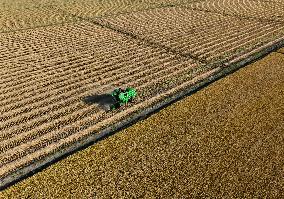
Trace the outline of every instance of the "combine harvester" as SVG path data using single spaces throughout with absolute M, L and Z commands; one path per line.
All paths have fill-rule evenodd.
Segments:
M 133 100 L 137 95 L 136 89 L 129 87 L 125 89 L 126 90 L 119 88 L 114 90 L 111 94 L 115 101 L 115 103 L 110 106 L 110 110 L 114 110 L 119 108 L 129 102 L 132 102 Z

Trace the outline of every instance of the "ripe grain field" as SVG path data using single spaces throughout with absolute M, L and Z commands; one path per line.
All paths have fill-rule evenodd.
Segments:
M 46 163 L 47 160 L 59 153 L 64 154 L 68 148 L 81 141 L 100 134 L 105 128 L 110 129 L 122 122 L 129 122 L 131 118 L 154 108 L 188 89 L 196 88 L 202 80 L 208 81 L 229 70 L 231 66 L 238 67 L 253 56 L 259 56 L 277 45 L 283 44 L 284 34 L 283 22 L 268 15 L 269 20 L 263 20 L 259 16 L 243 18 L 236 15 L 225 15 L 215 11 L 197 10 L 192 7 L 203 1 L 133 1 L 84 1 L 72 0 L 67 2 L 58 0 L 53 1 L 43 0 L 38 3 L 31 0 L 24 3 L 14 4 L 1 0 L 3 10 L 19 12 L 19 16 L 13 14 L 9 16 L 3 12 L 6 17 L 1 17 L 0 38 L 1 43 L 0 56 L 0 187 L 27 173 L 34 168 Z M 112 112 L 108 112 L 98 103 L 91 99 L 110 93 L 115 87 L 135 87 L 138 91 L 138 97 L 135 102 Z M 230 0 L 240 6 L 242 2 L 235 0 Z M 281 14 L 276 5 L 272 10 Z M 208 7 L 216 5 L 208 3 Z

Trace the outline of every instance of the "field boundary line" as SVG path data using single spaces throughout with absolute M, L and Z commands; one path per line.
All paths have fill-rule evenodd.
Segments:
M 108 29 L 124 35 L 131 38 L 136 40 L 141 46 L 141 44 L 145 44 L 150 47 L 157 48 L 164 50 L 168 53 L 170 53 L 175 55 L 178 57 L 182 57 L 188 59 L 192 59 L 196 61 L 198 61 L 203 64 L 210 64 L 205 59 L 201 59 L 196 56 L 189 54 L 184 55 L 173 49 L 169 47 L 157 43 L 145 38 L 142 38 L 139 36 L 126 30 L 120 29 L 119 29 L 116 27 L 114 27 L 108 23 L 105 23 L 101 21 L 100 22 L 91 20 L 86 20 L 96 25 L 98 25 L 102 27 L 102 28 L 106 28 Z
M 23 168 L 19 169 L 14 173 L 4 178 L 0 179 L 0 190 L 6 189 L 19 181 L 31 176 L 37 172 L 42 170 L 64 158 L 80 150 L 84 149 L 93 144 L 128 127 L 141 120 L 146 118 L 164 108 L 181 99 L 198 91 L 221 78 L 230 74 L 234 72 L 248 64 L 258 60 L 273 51 L 275 51 L 284 46 L 284 37 L 274 41 L 275 42 L 270 42 L 248 53 L 233 60 L 224 66 L 220 66 L 209 71 L 194 78 L 194 79 L 206 76 L 193 85 L 186 86 L 181 90 L 176 93 L 170 95 L 155 105 L 151 105 L 142 111 L 134 114 L 131 118 L 123 119 L 122 121 L 118 122 L 111 126 L 104 129 L 99 133 L 89 136 L 78 141 L 67 147 L 62 150 L 55 153 L 47 156 L 41 160 L 32 163 Z M 189 82 L 185 82 L 185 84 Z
M 133 33 L 123 29 L 113 26 L 109 23 L 107 22 L 103 22 L 102 19 L 107 16 L 90 18 L 82 17 L 68 12 L 59 8 L 56 9 L 64 14 L 72 16 L 72 17 L 80 19 L 80 21 L 85 21 L 93 24 L 98 26 L 112 31 L 128 37 L 137 41 L 139 45 L 143 45 L 144 44 L 147 46 L 154 48 L 162 49 L 166 51 L 167 53 L 171 53 L 177 56 L 178 57 L 182 57 L 188 59 L 190 58 L 203 64 L 209 64 L 211 63 L 205 60 L 206 59 L 201 59 L 196 56 L 195 56 L 190 53 L 186 53 L 188 54 L 184 55 L 173 49 L 149 40 L 150 39 L 143 38 Z M 197 2 L 206 1 L 204 0 L 197 0 Z M 166 6 L 158 8 L 159 9 L 162 9 L 166 7 Z M 172 6 L 167 6 L 168 7 L 176 7 L 176 5 Z M 133 12 L 129 12 L 131 13 L 135 13 L 135 11 Z M 153 8 L 153 9 L 157 9 L 157 8 Z M 182 3 L 185 4 L 187 3 Z M 123 14 L 125 13 L 120 13 Z
M 199 62 L 203 64 L 211 64 L 204 59 L 201 59 L 196 56 L 189 54 L 184 55 L 180 53 L 175 50 L 165 46 L 151 41 L 145 38 L 142 38 L 126 30 L 120 29 L 119 29 L 116 27 L 114 27 L 108 23 L 104 23 L 101 19 L 103 18 L 86 18 L 74 15 L 76 17 L 80 18 L 83 21 L 85 21 L 93 24 L 105 29 L 107 29 L 114 32 L 119 33 L 119 34 L 135 40 L 139 45 L 145 45 L 153 48 L 157 48 L 163 50 L 164 50 L 168 53 L 170 53 L 178 57 L 189 59 L 189 58 Z M 73 15 L 73 14 L 68 13 L 71 15 Z

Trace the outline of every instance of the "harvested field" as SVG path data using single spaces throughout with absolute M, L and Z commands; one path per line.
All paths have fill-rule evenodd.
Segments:
M 67 23 L 73 22 L 77 20 L 73 16 L 64 14 L 63 12 L 58 11 L 58 7 L 62 5 L 61 1 L 43 0 L 36 1 L 34 0 L 17 0 L 13 1 L 7 0 L 0 0 L 0 33 L 13 31 L 32 28 L 37 27 L 54 25 L 58 24 Z
M 195 2 L 201 0 L 192 0 L 188 1 L 184 0 L 145 0 L 141 1 L 123 0 L 103 0 L 105 1 L 97 0 L 71 0 L 67 1 L 59 0 L 38 0 L 40 1 L 32 0 L 0 0 L 0 33 L 32 28 L 45 26 L 49 26 L 67 23 L 72 23 L 78 20 L 78 17 L 100 17 L 104 15 L 110 15 L 127 12 L 131 12 L 139 10 L 155 8 L 156 7 L 167 6 L 175 4 L 179 4 Z
M 244 68 L 214 83 L 192 95 L 164 109 L 144 120 L 84 150 L 72 155 L 27 179 L 5 190 L 0 194 L 0 198 L 30 198 L 34 199 L 49 198 L 95 198 L 158 198 L 182 198 L 186 196 L 194 198 L 283 198 L 284 170 L 284 128 L 283 124 L 284 104 L 283 100 L 284 76 L 284 56 L 279 53 L 273 53 L 263 59 Z
M 181 6 L 183 6 L 197 10 L 201 10 L 208 11 L 216 13 L 222 13 L 220 14 L 235 16 L 243 18 L 251 18 L 258 19 L 264 21 L 278 21 L 284 23 L 284 1 L 275 2 L 271 2 L 260 0 L 205 0 L 200 2 L 189 4 L 185 4 Z
M 0 36 L 3 44 L 0 60 L 1 65 L 0 82 L 1 86 L 0 105 L 0 178 L 4 178 L 18 169 L 44 157 L 80 139 L 96 132 L 130 115 L 135 112 L 145 108 L 166 97 L 167 92 L 178 92 L 181 88 L 176 87 L 205 72 L 209 67 L 189 58 L 185 58 L 169 53 L 165 50 L 144 45 L 140 45 L 134 40 L 86 22 L 58 27 L 40 28 L 33 30 L 16 33 L 4 34 Z M 89 97 L 107 93 L 117 86 L 132 86 L 138 89 L 139 95 L 134 106 L 124 108 L 115 112 L 107 112 L 96 104 L 87 104 L 84 100 Z
M 179 54 L 185 57 L 191 57 L 202 61 L 205 63 L 226 63 L 255 49 L 275 40 L 284 38 L 284 27 L 282 23 L 276 22 L 263 22 L 253 19 L 241 19 L 231 16 L 226 16 L 216 13 L 210 13 L 202 11 L 197 11 L 180 7 L 172 7 L 170 8 L 162 8 L 114 16 L 105 17 L 101 19 L 95 19 L 95 21 L 103 25 L 140 39 L 145 40 L 149 43 Z
M 158 7 L 170 6 L 172 5 L 190 3 L 197 2 L 203 0 L 143 0 L 139 1 L 127 0 L 115 0 L 117 1 L 110 0 L 102 1 L 94 0 L 96 1 L 90 0 L 72 0 L 65 3 L 62 9 L 66 12 L 74 15 L 86 18 L 91 18 L 104 16 L 109 15 L 116 15 L 121 13 L 139 11 L 139 10 L 152 9 Z

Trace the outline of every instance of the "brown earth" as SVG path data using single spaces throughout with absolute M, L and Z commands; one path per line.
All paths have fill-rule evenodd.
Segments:
M 244 68 L 214 83 L 192 95 L 166 108 L 144 120 L 104 140 L 57 163 L 27 179 L 2 192 L 0 198 L 67 198 L 71 197 L 80 198 L 90 198 L 96 195 L 99 198 L 186 198 L 190 197 L 231 198 L 283 198 L 284 188 L 284 127 L 283 123 L 284 115 L 284 67 L 284 56 L 279 53 L 272 53 L 263 59 Z
M 122 13 L 133 12 L 150 9 L 175 5 L 192 3 L 202 1 L 204 0 L 143 0 L 139 1 L 127 0 L 120 0 L 116 1 L 110 0 L 105 1 L 81 0 L 71 0 L 73 1 L 64 2 L 62 8 L 59 8 L 63 11 L 70 14 L 85 18 L 93 18 L 97 17 L 117 15 Z
M 60 1 L 56 0 L 13 0 L 14 1 L 6 0 L 0 0 L 0 33 L 9 32 L 25 29 L 38 27 L 45 26 L 49 26 L 59 24 L 74 22 L 78 20 L 70 15 L 58 11 L 56 8 L 60 7 Z

